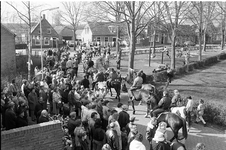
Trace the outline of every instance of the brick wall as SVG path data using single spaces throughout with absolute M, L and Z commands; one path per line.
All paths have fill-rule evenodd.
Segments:
M 17 73 L 16 72 L 16 67 L 15 44 L 15 39 L 13 34 L 8 31 L 5 27 L 1 26 L 1 77 L 8 76 L 12 76 L 13 78 L 13 74 Z
M 1 134 L 1 149 L 4 150 L 62 150 L 63 147 L 62 138 L 64 134 L 61 128 L 61 123 L 58 121 L 52 121 L 44 123 L 19 128 L 7 131 L 3 131 Z

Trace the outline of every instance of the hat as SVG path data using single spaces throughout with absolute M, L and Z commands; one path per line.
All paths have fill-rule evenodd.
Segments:
M 192 97 L 190 96 L 188 96 L 187 99 L 192 99 Z
M 135 116 L 131 116 L 130 118 L 130 122 L 134 122 L 136 117 Z
M 128 106 L 124 104 L 123 106 L 122 104 L 122 110 L 127 111 L 128 110 Z

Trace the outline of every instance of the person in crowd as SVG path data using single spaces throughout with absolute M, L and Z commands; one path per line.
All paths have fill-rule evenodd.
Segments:
M 59 91 L 59 87 L 55 87 L 53 90 L 52 99 L 53 97 L 53 114 L 57 114 L 58 115 L 60 113 L 59 110 L 62 106 L 61 97 L 62 99 L 62 97 Z
M 199 104 L 197 108 L 196 119 L 195 123 L 196 122 L 197 123 L 201 120 L 205 128 L 206 124 L 206 123 L 204 119 L 203 118 L 205 108 L 204 104 L 204 100 L 202 99 L 200 99 L 199 102 Z
M 75 58 L 73 65 L 73 68 L 75 76 L 77 77 L 78 73 L 78 66 L 79 62 L 78 58 Z
M 40 87 L 39 94 L 39 98 L 43 97 L 42 98 L 44 103 L 43 104 L 44 109 L 47 109 L 47 104 L 48 96 L 45 90 L 44 91 L 45 86 L 44 88 L 44 82 L 40 82 Z
M 123 104 L 119 102 L 117 105 L 117 107 L 115 109 L 119 114 L 122 110 L 122 106 Z
M 91 115 L 91 117 L 88 123 L 91 130 L 92 128 L 93 130 L 96 120 L 98 119 L 98 115 L 97 112 L 93 112 Z
M 122 110 L 119 114 L 119 116 L 118 121 L 121 129 L 125 127 L 126 127 L 126 126 L 130 121 L 130 115 L 127 113 L 128 109 L 128 105 L 122 105 Z
M 149 123 L 147 125 L 146 134 L 146 138 L 150 144 L 150 150 L 154 150 L 152 148 L 152 140 L 154 137 L 155 133 L 157 129 L 157 119 L 155 117 L 151 117 Z
M 79 132 L 78 136 L 79 142 L 81 146 L 81 150 L 90 150 L 89 144 L 87 138 L 87 132 L 83 130 L 80 131 L 82 132 Z
M 133 96 L 132 101 L 136 99 L 135 98 L 133 92 L 134 91 L 138 89 L 141 89 L 142 88 L 143 80 L 141 76 L 141 75 L 140 71 L 137 75 L 137 76 L 134 80 L 133 84 L 130 89 L 131 92 Z
M 183 100 L 181 97 L 181 96 L 178 90 L 176 88 L 174 91 L 174 95 L 171 101 L 171 106 L 169 107 L 180 107 L 184 105 Z
M 92 142 L 91 140 L 93 150 L 100 150 L 105 142 L 106 138 L 105 137 L 105 132 L 102 128 L 102 122 L 100 118 L 98 118 L 95 123 L 94 128 L 91 129 L 91 136 Z
M 166 129 L 167 125 L 165 122 L 160 122 L 156 131 L 153 139 L 152 140 L 152 149 L 155 150 L 166 149 L 166 150 L 170 149 L 170 145 L 166 138 L 167 137 L 166 133 Z
M 84 87 L 84 88 L 88 88 L 89 90 L 90 86 L 90 83 L 86 74 L 83 79 L 82 81 L 81 79 L 81 85 L 85 86 Z
M 45 109 L 44 106 L 44 102 L 42 97 L 40 97 L 36 105 L 35 104 L 35 108 L 34 113 L 37 119 L 37 123 L 38 123 L 38 119 L 41 115 L 41 112 Z
M 102 122 L 103 123 L 102 126 L 104 130 L 106 130 L 108 125 L 108 119 L 110 115 L 110 113 L 109 102 L 111 101 L 105 100 L 102 102 L 103 117 Z
M 75 142 L 75 150 L 81 150 L 82 148 L 82 146 L 80 142 L 81 140 L 82 135 L 79 134 L 84 133 L 86 133 L 84 127 L 83 128 L 81 119 L 78 119 L 77 121 L 77 125 L 74 130 Z
M 169 108 L 171 104 L 171 100 L 169 96 L 168 91 L 163 91 L 163 96 L 161 100 L 160 100 L 158 104 L 158 108 L 154 109 L 151 114 L 153 116 L 151 117 L 156 117 L 161 113 L 165 111 L 169 111 Z
M 74 131 L 77 126 L 79 126 L 79 120 L 77 119 L 76 112 L 71 112 L 69 116 L 68 125 L 67 123 L 68 128 L 68 132 L 72 139 L 72 149 L 74 150 L 75 148 L 75 138 Z
M 191 114 L 193 110 L 194 104 L 194 102 L 191 96 L 188 96 L 187 98 L 186 111 L 187 113 L 188 127 L 190 130 L 191 122 Z
M 35 110 L 35 106 L 38 101 L 38 97 L 36 91 L 35 93 L 35 88 L 32 88 L 31 92 L 29 93 L 28 98 L 29 112 L 30 116 L 32 120 L 33 121 L 37 120 L 36 119 L 34 112 Z
M 21 90 L 22 94 L 26 95 L 25 94 L 25 87 L 27 84 L 27 80 L 25 79 L 22 80 Z
M 143 139 L 143 135 L 141 133 L 137 133 L 134 140 L 130 143 L 129 150 L 146 150 L 145 145 L 142 143 Z
M 112 150 L 109 144 L 105 143 L 107 144 L 104 144 L 101 150 Z
M 69 91 L 68 98 L 70 112 L 75 111 L 76 100 L 75 97 L 75 88 L 74 86 L 70 92 Z
M 107 142 L 110 146 L 112 150 L 119 150 L 119 139 L 117 133 L 118 132 L 114 129 L 116 125 L 115 124 L 113 121 L 112 123 L 110 123 L 107 131 L 106 132 L 106 138 Z
M 16 80 L 14 79 L 12 79 L 12 81 L 9 86 L 8 92 L 12 94 L 15 93 L 17 93 Z
M 17 120 L 16 113 L 14 111 L 15 104 L 12 102 L 11 101 L 8 105 L 8 108 L 6 109 L 5 116 L 5 126 L 6 130 L 8 130 L 13 129 L 17 127 Z
M 127 137 L 129 133 L 130 133 L 131 129 L 134 125 L 137 125 L 134 123 L 136 118 L 133 116 L 131 116 L 129 122 L 126 126 L 125 128 L 127 132 Z
M 109 76 L 108 82 L 110 83 L 116 79 L 118 78 L 118 74 L 117 73 L 114 69 L 115 68 L 112 68 L 110 73 Z
M 49 120 L 49 116 L 47 110 L 46 111 L 45 109 L 41 111 L 41 114 L 39 118 L 38 119 L 38 123 L 42 123 L 50 121 Z
M 195 146 L 195 150 L 205 150 L 205 146 L 206 147 L 204 143 L 197 143 L 196 148 Z
M 128 133 L 126 129 L 127 128 L 122 128 L 121 137 L 122 146 L 122 150 L 127 150 L 128 148 Z
M 17 115 L 16 125 L 18 128 L 21 127 L 28 126 L 28 120 L 29 119 L 25 118 L 25 115 L 26 109 L 20 108 L 18 111 L 18 117 Z

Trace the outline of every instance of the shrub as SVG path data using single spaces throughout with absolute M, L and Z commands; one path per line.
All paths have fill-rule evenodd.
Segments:
M 181 75 L 185 73 L 186 73 L 187 67 L 188 66 L 184 66 L 182 67 L 176 68 L 175 72 L 176 70 L 176 75 Z
M 217 56 L 218 60 L 222 60 L 226 59 L 226 53 L 222 53 Z
M 214 124 L 221 126 L 226 127 L 226 107 L 222 105 L 218 104 L 219 105 L 215 104 L 206 102 L 205 104 L 206 108 L 205 106 L 204 116 L 203 117 L 206 122 Z
M 218 61 L 218 57 L 216 56 L 212 56 L 214 57 L 210 57 L 203 60 L 204 61 L 204 65 L 208 66 L 209 65 L 215 63 L 219 62 Z
M 160 71 L 162 72 L 158 72 L 153 74 L 154 80 L 156 82 L 166 82 L 167 80 L 167 72 L 165 71 Z

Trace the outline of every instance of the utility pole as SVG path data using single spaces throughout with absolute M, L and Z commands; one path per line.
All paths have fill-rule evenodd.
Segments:
M 31 12 L 30 1 L 28 1 L 28 21 L 29 27 L 28 42 L 28 81 L 31 81 L 31 61 L 32 47 L 32 39 L 31 35 L 32 37 L 31 32 Z

